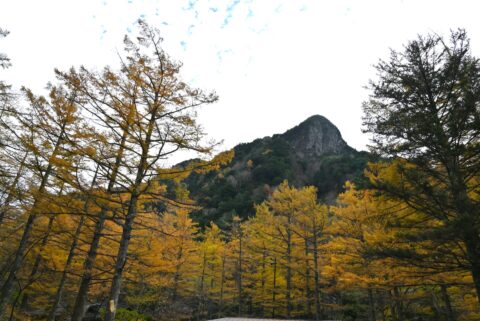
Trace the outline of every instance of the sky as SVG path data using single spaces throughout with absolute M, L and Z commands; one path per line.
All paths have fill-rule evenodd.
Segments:
M 387 59 L 390 49 L 401 50 L 403 45 L 420 34 L 435 33 L 448 36 L 450 29 L 465 28 L 470 36 L 473 54 L 480 55 L 480 20 L 478 16 L 480 5 L 477 1 L 380 0 L 376 1 L 344 0 L 327 1 L 313 0 L 34 0 L 0 0 L 0 27 L 10 31 L 10 36 L 0 40 L 0 50 L 11 58 L 12 68 L 0 71 L 0 78 L 16 87 L 25 86 L 43 94 L 46 83 L 54 80 L 53 68 L 65 69 L 82 65 L 96 70 L 115 63 L 125 34 L 135 34 L 137 19 L 142 19 L 161 30 L 164 48 L 171 57 L 183 62 L 182 75 L 184 80 L 193 86 L 216 91 L 220 98 L 218 103 L 199 109 L 199 120 L 211 138 L 224 141 L 221 149 L 228 149 L 240 143 L 283 132 L 315 114 L 323 115 L 338 127 L 347 143 L 358 150 L 366 150 L 369 137 L 361 132 L 362 102 L 368 99 L 369 91 L 365 87 L 371 79 L 375 79 L 374 65 L 381 59 Z

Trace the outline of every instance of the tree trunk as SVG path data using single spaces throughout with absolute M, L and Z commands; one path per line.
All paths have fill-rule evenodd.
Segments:
M 32 285 L 35 281 L 35 277 L 40 267 L 40 266 L 42 259 L 41 251 L 44 249 L 48 241 L 48 237 L 49 237 L 54 220 L 55 216 L 50 216 L 48 222 L 46 234 L 43 236 L 42 241 L 40 245 L 40 253 L 37 254 L 35 258 L 34 264 L 33 266 L 27 282 L 28 286 Z M 28 293 L 26 292 L 23 297 L 22 299 L 21 306 L 23 309 L 28 308 Z
M 266 283 L 266 264 L 267 254 L 265 246 L 264 247 L 262 253 L 262 263 L 261 282 L 261 297 L 262 303 L 264 299 L 265 301 L 266 295 L 265 289 Z M 261 303 L 260 306 L 260 315 L 263 316 L 264 314 L 264 304 Z
M 36 213 L 39 200 L 42 195 L 45 191 L 47 183 L 53 169 L 53 164 L 49 162 L 36 193 L 30 214 L 25 225 L 23 234 L 16 252 L 15 253 L 6 279 L 0 291 L 0 319 L 4 314 L 5 310 L 5 306 L 10 298 L 13 289 L 13 285 L 15 278 L 15 274 L 21 267 L 34 224 L 38 215 Z M 50 158 L 51 160 L 58 154 L 60 146 L 63 141 L 63 137 L 65 132 L 65 123 L 61 129 Z
M 319 272 L 318 251 L 318 239 L 316 231 L 313 232 L 313 248 L 314 270 L 314 279 L 315 285 L 314 283 L 315 305 L 315 320 L 320 320 L 321 314 L 320 296 L 319 283 Z M 317 228 L 314 225 L 314 230 Z
M 398 317 L 396 297 L 392 294 L 393 290 L 392 290 L 388 292 L 390 301 L 390 313 L 392 321 L 399 321 Z
M 28 242 L 30 238 L 33 227 L 37 217 L 36 213 L 32 212 L 29 216 L 25 225 L 24 232 L 16 252 L 12 263 L 8 272 L 8 275 L 0 291 L 0 316 L 3 316 L 6 304 L 10 297 L 11 293 L 13 289 L 13 283 L 15 279 L 15 272 L 20 269 L 23 262 L 24 254 L 27 247 Z M 37 203 L 36 201 L 32 206 L 36 207 Z
M 238 269 L 238 316 L 241 316 L 242 310 L 242 290 L 243 292 L 242 283 L 242 269 L 243 261 L 242 263 L 243 258 L 242 245 L 242 232 L 240 229 L 239 234 L 240 232 L 239 239 L 239 248 Z
M 470 266 L 471 273 L 475 288 L 478 302 L 480 303 L 480 249 L 479 251 L 480 246 L 480 242 L 478 237 L 475 232 L 471 232 L 464 242 L 465 242 L 467 254 L 470 262 L 471 268 Z
M 272 301 L 272 318 L 275 318 L 275 314 L 276 298 L 276 282 L 277 264 L 276 257 L 274 257 L 273 268 L 273 282 Z
M 432 289 L 431 294 L 431 301 L 432 309 L 434 314 L 435 320 L 441 320 L 442 318 L 441 319 L 442 312 L 437 303 L 437 302 L 434 289 Z
M 445 305 L 446 313 L 446 321 L 456 321 L 455 314 L 452 307 L 448 293 L 446 284 L 445 286 L 443 283 L 440 287 L 443 300 Z
M 292 286 L 292 271 L 291 267 L 292 255 L 291 256 L 292 250 L 292 243 L 291 239 L 292 237 L 292 233 L 290 229 L 290 223 L 291 219 L 289 215 L 289 225 L 286 232 L 287 236 L 287 246 L 286 261 L 287 259 L 286 266 L 286 300 L 287 318 L 291 318 L 292 306 L 291 298 Z
M 222 264 L 221 279 L 220 298 L 220 302 L 219 306 L 220 312 L 221 314 L 223 311 L 223 307 L 224 301 L 223 303 L 224 297 L 224 291 L 225 273 L 225 266 L 226 256 L 225 249 L 222 256 Z
M 64 268 L 55 297 L 51 310 L 48 317 L 48 321 L 55 321 L 55 314 L 60 304 L 63 294 L 64 288 L 67 278 L 71 264 L 75 255 L 75 250 L 76 250 L 81 231 L 84 224 L 85 217 L 82 215 L 79 222 L 76 230 L 74 236 Z
M 199 296 L 199 300 L 197 310 L 198 310 L 197 315 L 198 319 L 201 319 L 201 316 L 203 311 L 204 297 L 205 297 L 204 292 L 205 273 L 206 269 L 207 262 L 206 249 L 203 255 L 202 266 L 202 270 L 200 282 Z
M 376 292 L 378 300 L 379 309 L 382 317 L 382 321 L 386 321 L 386 317 L 385 308 L 386 307 L 385 302 L 385 297 L 384 293 L 383 293 L 378 290 Z
M 27 151 L 22 159 L 14 179 L 8 191 L 8 193 L 2 208 L 0 211 L 0 226 L 2 225 L 6 215 L 8 211 L 8 208 L 11 202 L 13 201 L 15 193 L 15 190 L 19 181 L 20 180 L 27 156 L 28 156 L 28 152 Z
M 369 315 L 370 321 L 376 321 L 375 300 L 374 302 L 374 298 L 373 291 L 370 287 L 368 290 L 369 304 Z
M 311 305 L 311 301 L 310 276 L 309 253 L 309 248 L 308 239 L 306 238 L 304 239 L 305 245 L 305 255 L 306 259 L 305 260 L 306 264 L 305 277 L 306 307 L 306 313 L 308 318 L 311 318 L 312 314 Z
M 82 321 L 86 308 L 87 300 L 87 296 L 92 278 L 93 269 L 99 246 L 99 244 L 106 217 L 106 209 L 102 209 L 99 216 L 95 226 L 93 237 L 86 259 L 84 263 L 84 270 L 76 298 L 73 310 L 72 317 L 72 321 Z
M 124 224 L 115 266 L 115 270 L 112 282 L 109 299 L 109 307 L 106 312 L 105 321 L 114 321 L 120 292 L 124 266 L 126 264 L 128 248 L 133 228 L 134 221 L 137 214 L 137 202 L 141 192 L 139 190 L 145 176 L 145 171 L 147 164 L 149 149 L 150 151 L 151 138 L 155 124 L 156 114 L 158 112 L 158 108 L 151 113 L 146 134 L 142 146 L 142 152 L 137 170 L 135 181 L 133 186 L 128 209 Z
M 69 252 L 62 274 L 52 307 L 48 317 L 48 321 L 55 321 L 55 314 L 60 304 L 63 294 L 65 284 L 67 279 L 71 264 L 75 255 L 75 250 L 76 250 L 85 219 L 85 215 L 87 215 L 89 211 L 89 204 L 91 200 L 90 195 L 86 200 L 83 208 L 83 212 L 81 216 L 78 224 L 70 247 Z M 100 166 L 98 164 L 91 184 L 90 189 L 92 191 L 96 183 L 97 176 L 98 172 Z
M 180 279 L 180 274 L 181 264 L 177 264 L 175 268 L 174 282 L 172 299 L 173 299 L 174 302 L 177 298 L 178 292 L 178 286 Z M 176 257 L 177 262 L 181 262 L 180 261 L 183 256 L 183 243 L 181 247 L 180 247 Z
M 75 302 L 72 315 L 72 321 L 81 321 L 85 313 L 89 288 L 92 277 L 93 270 L 99 246 L 100 241 L 106 218 L 107 212 L 107 208 L 102 208 L 96 222 L 92 240 L 90 246 L 84 265 L 84 269 Z M 119 146 L 107 189 L 107 194 L 111 193 L 115 185 L 118 173 L 123 155 L 128 132 L 125 130 L 122 135 L 121 141 Z
M 405 320 L 403 308 L 403 303 L 401 295 L 398 287 L 394 287 L 393 292 L 394 290 L 394 297 L 398 321 L 403 321 Z
M 453 157 L 446 163 L 447 167 L 453 200 L 460 219 L 460 232 L 463 232 L 463 239 L 466 246 L 467 257 L 471 266 L 471 272 L 476 291 L 478 301 L 480 304 L 480 238 L 478 228 L 476 223 L 478 219 L 478 213 L 467 192 L 467 187 L 464 176 L 459 167 L 457 157 Z
M 123 272 L 127 259 L 128 248 L 132 233 L 134 220 L 137 213 L 137 202 L 139 196 L 135 190 L 131 196 L 128 211 L 123 229 L 119 247 L 117 255 L 112 284 L 110 291 L 108 306 L 105 318 L 105 321 L 114 321 L 116 312 L 118 305 L 118 300 L 120 293 Z

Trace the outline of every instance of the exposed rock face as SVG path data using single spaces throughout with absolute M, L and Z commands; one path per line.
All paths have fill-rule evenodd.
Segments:
M 289 142 L 299 157 L 304 158 L 317 157 L 326 154 L 337 154 L 352 151 L 352 150 L 343 139 L 340 132 L 337 127 L 330 122 L 327 118 L 319 115 L 314 115 L 309 118 L 300 124 L 281 135 Z

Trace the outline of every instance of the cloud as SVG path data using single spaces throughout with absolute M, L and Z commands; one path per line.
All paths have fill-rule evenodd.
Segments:
M 233 0 L 227 7 L 226 11 L 230 13 L 234 13 L 233 12 L 235 8 L 240 2 L 240 0 Z
M 227 4 L 226 13 L 227 13 L 223 21 L 223 23 L 221 26 L 221 28 L 223 28 L 229 24 L 232 17 L 234 13 L 235 9 L 240 2 L 240 0 L 233 0 L 228 6 Z
M 188 11 L 194 10 L 196 5 L 198 1 L 199 0 L 189 0 L 188 2 L 188 6 L 184 9 Z

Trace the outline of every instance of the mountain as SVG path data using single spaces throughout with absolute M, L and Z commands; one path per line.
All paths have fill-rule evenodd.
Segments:
M 276 186 L 286 179 L 293 185 L 298 187 L 308 185 L 317 186 L 319 198 L 328 203 L 333 203 L 337 195 L 342 191 L 345 181 L 350 180 L 354 181 L 358 184 L 364 184 L 363 171 L 369 157 L 369 153 L 356 151 L 344 141 L 338 128 L 323 116 L 316 115 L 307 119 L 295 127 L 282 134 L 278 134 L 238 145 L 234 148 L 235 154 L 233 160 L 219 171 L 206 174 L 192 174 L 184 182 L 190 191 L 192 197 L 204 208 L 192 215 L 202 226 L 212 221 L 222 226 L 227 225 L 235 214 L 243 218 L 254 215 L 254 204 L 259 203 L 266 199 Z

